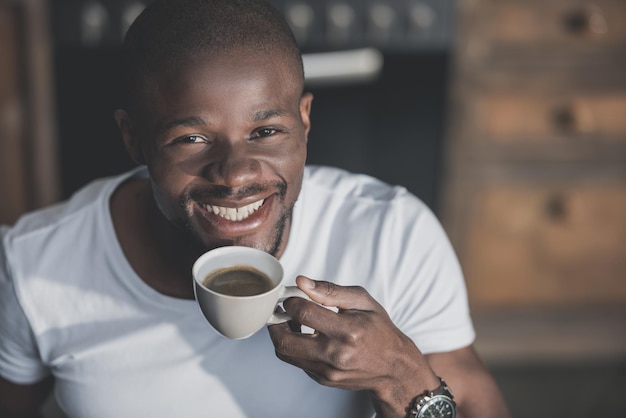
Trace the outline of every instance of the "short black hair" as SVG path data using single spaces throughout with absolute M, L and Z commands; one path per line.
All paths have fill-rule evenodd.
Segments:
M 156 0 L 148 5 L 128 29 L 123 41 L 124 69 L 126 76 L 126 90 L 128 111 L 136 106 L 148 78 L 163 71 L 174 70 L 185 58 L 198 54 L 222 54 L 231 51 L 245 49 L 266 54 L 280 54 L 281 59 L 286 59 L 298 83 L 303 84 L 304 76 L 301 53 L 290 27 L 280 12 L 263 0 Z

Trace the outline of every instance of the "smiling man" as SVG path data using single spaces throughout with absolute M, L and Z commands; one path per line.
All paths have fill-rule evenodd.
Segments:
M 13 227 L 0 229 L 0 416 L 34 417 L 54 382 L 59 405 L 70 417 L 373 417 L 506 417 L 510 415 L 495 383 L 472 349 L 474 336 L 463 280 L 456 258 L 436 218 L 421 201 L 401 187 L 393 187 L 369 177 L 331 168 L 305 166 L 312 96 L 304 91 L 301 55 L 286 22 L 274 9 L 259 0 L 156 0 L 136 19 L 125 39 L 128 103 L 114 114 L 126 148 L 139 167 L 130 172 L 93 182 L 62 204 L 25 215 Z M 229 245 L 253 246 L 277 256 L 283 264 L 288 284 L 296 284 L 318 304 L 297 297 L 283 303 L 293 322 L 271 326 L 246 340 L 226 340 L 207 325 L 193 299 L 191 265 L 206 250 Z M 300 332 L 301 324 L 315 332 Z

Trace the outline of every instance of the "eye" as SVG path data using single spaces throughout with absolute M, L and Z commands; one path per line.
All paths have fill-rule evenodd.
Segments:
M 263 128 L 258 130 L 257 130 L 255 135 L 253 136 L 256 137 L 260 137 L 260 138 L 272 136 L 278 132 L 278 130 L 271 128 Z
M 197 135 L 186 135 L 176 140 L 176 142 L 188 144 L 204 143 L 208 143 L 207 139 L 201 136 Z

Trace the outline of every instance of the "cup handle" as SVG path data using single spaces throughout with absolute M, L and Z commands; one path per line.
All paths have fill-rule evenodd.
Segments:
M 300 297 L 309 300 L 311 300 L 309 296 L 296 286 L 285 286 L 281 296 L 278 301 L 279 303 L 290 297 Z M 270 325 L 282 323 L 288 321 L 292 319 L 286 312 L 275 312 L 268 320 L 266 325 Z

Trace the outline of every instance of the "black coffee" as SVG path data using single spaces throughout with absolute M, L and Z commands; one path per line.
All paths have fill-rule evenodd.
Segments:
M 243 265 L 238 265 L 213 271 L 206 276 L 203 283 L 209 289 L 222 294 L 233 296 L 250 296 L 265 293 L 273 288 L 273 283 L 269 277 L 264 273 L 252 267 Z

